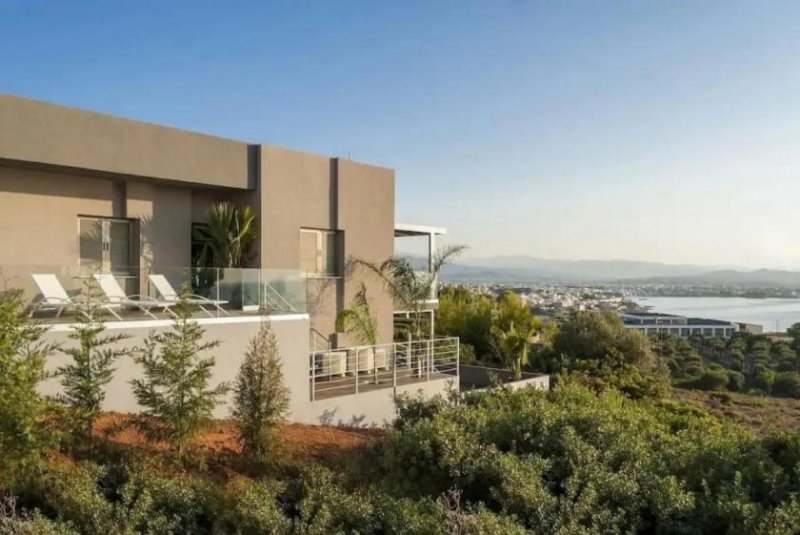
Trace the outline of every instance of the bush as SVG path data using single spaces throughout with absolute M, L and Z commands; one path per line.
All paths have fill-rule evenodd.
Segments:
M 593 388 L 616 388 L 633 398 L 658 397 L 665 395 L 669 387 L 669 370 L 666 364 L 653 350 L 647 337 L 638 331 L 625 329 L 618 315 L 608 312 L 587 311 L 573 313 L 560 327 L 553 341 L 553 358 L 558 362 L 557 371 L 570 372 Z
M 127 349 L 116 349 L 111 346 L 127 338 L 125 334 L 103 335 L 105 328 L 104 324 L 96 319 L 97 312 L 95 305 L 94 287 L 90 282 L 87 286 L 86 304 L 83 314 L 79 316 L 79 325 L 67 336 L 77 345 L 62 350 L 72 361 L 58 370 L 63 388 L 62 399 L 71 407 L 72 433 L 75 440 L 90 438 L 93 426 L 100 413 L 105 396 L 105 388 L 113 377 L 115 360 L 131 352 Z
M 773 396 L 792 398 L 800 398 L 800 375 L 796 372 L 784 372 L 776 375 L 773 382 L 771 391 Z
M 694 381 L 692 387 L 701 390 L 720 390 L 726 388 L 729 383 L 729 375 L 725 370 L 717 368 L 710 368 L 705 371 L 698 379 Z
M 146 408 L 138 423 L 148 438 L 155 441 L 166 440 L 178 457 L 182 456 L 186 443 L 191 439 L 208 423 L 220 397 L 228 391 L 228 385 L 224 383 L 210 389 L 209 384 L 215 362 L 213 357 L 201 358 L 200 353 L 217 346 L 218 342 L 202 343 L 204 330 L 196 323 L 190 320 L 192 309 L 183 298 L 175 309 L 178 315 L 171 332 L 151 333 L 145 341 L 145 346 L 135 357 L 135 361 L 142 366 L 145 378 L 132 380 L 133 390 L 139 404 Z
M 775 372 L 767 371 L 761 370 L 752 378 L 751 387 L 764 394 L 770 394 L 772 391 L 773 384 L 775 380 Z
M 283 382 L 282 364 L 276 338 L 267 322 L 261 325 L 258 333 L 251 341 L 240 369 L 235 386 L 234 409 L 233 414 L 237 424 L 244 454 L 254 462 L 261 463 L 267 459 L 271 447 L 277 439 L 275 432 L 277 424 L 283 420 L 289 408 L 289 390 Z
M 22 469 L 38 463 L 43 453 L 55 446 L 55 437 L 45 424 L 44 419 L 48 406 L 37 391 L 39 384 L 49 376 L 45 369 L 45 363 L 57 346 L 44 343 L 42 339 L 46 328 L 30 321 L 24 309 L 21 290 L 0 291 L 0 473 L 4 471 L 10 474 L 16 474 Z

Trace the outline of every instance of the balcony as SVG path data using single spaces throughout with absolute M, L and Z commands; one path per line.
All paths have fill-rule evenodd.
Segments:
M 420 270 L 414 272 L 417 280 L 425 280 L 431 277 L 430 292 L 427 302 L 429 308 L 434 309 L 438 306 L 438 280 L 432 277 L 436 251 L 436 236 L 445 235 L 447 231 L 444 228 L 400 223 L 395 223 L 394 237 L 396 242 L 398 238 L 413 238 L 425 240 L 425 250 L 419 262 L 412 262 L 415 264 L 419 263 Z M 417 255 L 414 255 L 414 259 L 418 259 Z M 401 309 L 397 312 L 404 312 Z
M 248 315 L 285 315 L 306 313 L 306 290 L 305 281 L 298 271 L 251 268 L 202 268 L 182 267 L 116 268 L 111 272 L 72 266 L 6 266 L 0 267 L 0 278 L 9 289 L 16 288 L 22 290 L 24 299 L 30 304 L 29 311 L 32 317 L 45 323 L 73 323 L 89 306 L 106 321 L 121 322 L 173 319 L 180 293 L 188 293 L 188 301 L 196 308 L 194 315 L 200 318 L 219 318 Z
M 458 385 L 459 355 L 459 338 L 450 337 L 368 346 L 360 346 L 311 352 L 309 363 L 310 401 L 314 401 L 386 389 L 395 389 L 399 387 L 440 380 L 452 380 Z

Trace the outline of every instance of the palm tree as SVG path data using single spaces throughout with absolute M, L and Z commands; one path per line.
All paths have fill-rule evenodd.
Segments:
M 430 271 L 420 272 L 414 269 L 409 259 L 402 257 L 392 257 L 380 264 L 376 264 L 360 259 L 352 259 L 352 266 L 366 269 L 381 280 L 392 296 L 397 308 L 408 312 L 411 320 L 411 337 L 415 340 L 421 340 L 424 313 L 431 295 L 431 290 L 434 286 L 444 265 L 468 248 L 464 245 L 451 245 L 440 249 L 435 253 Z
M 502 360 L 505 367 L 512 370 L 515 381 L 522 379 L 522 367 L 529 364 L 529 347 L 535 340 L 536 333 L 533 322 L 529 322 L 521 325 L 515 325 L 512 321 L 505 330 L 494 324 L 490 330 L 494 345 Z
M 516 294 L 507 291 L 500 297 L 498 305 L 493 315 L 490 333 L 492 340 L 492 344 L 503 362 L 504 366 L 513 371 L 514 380 L 520 380 L 522 375 L 522 367 L 529 364 L 529 349 L 531 344 L 535 342 L 541 328 L 537 319 L 533 317 L 529 309 Z
M 360 289 L 355 296 L 349 308 L 343 310 L 337 315 L 336 322 L 336 328 L 337 332 L 345 332 L 353 342 L 359 345 L 368 345 L 373 346 L 378 344 L 378 326 L 377 321 L 370 311 L 369 304 L 366 293 L 366 286 L 362 283 Z
M 226 267 L 235 268 L 242 267 L 251 255 L 253 244 L 258 240 L 258 233 L 254 212 L 250 206 L 236 206 L 228 202 L 220 202 L 211 205 L 208 211 L 207 222 L 201 225 L 196 226 L 194 230 L 194 239 L 201 244 L 201 252 L 196 260 L 197 266 L 210 267 Z

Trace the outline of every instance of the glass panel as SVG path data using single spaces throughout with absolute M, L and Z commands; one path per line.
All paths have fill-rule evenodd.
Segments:
M 100 270 L 102 266 L 103 254 L 103 244 L 102 221 L 98 219 L 86 218 L 79 218 L 79 244 L 80 266 L 82 271 L 87 272 L 91 272 Z
M 112 273 L 121 273 L 128 274 L 131 270 L 132 266 L 131 257 L 131 223 L 127 221 L 110 221 L 110 229 L 109 233 L 110 239 L 110 267 Z

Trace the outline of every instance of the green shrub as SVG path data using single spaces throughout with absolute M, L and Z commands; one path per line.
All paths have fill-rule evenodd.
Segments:
M 233 412 L 244 454 L 252 461 L 260 464 L 264 463 L 277 442 L 276 427 L 284 418 L 289 408 L 289 390 L 284 384 L 282 366 L 277 340 L 268 323 L 263 322 L 256 336 L 250 342 L 235 384 L 234 408 Z
M 785 372 L 776 374 L 773 382 L 771 391 L 772 395 L 779 397 L 796 398 L 800 398 L 800 373 L 794 372 Z
M 726 388 L 729 383 L 729 378 L 728 374 L 725 370 L 718 368 L 709 368 L 692 384 L 693 388 L 704 390 L 720 390 Z
M 215 362 L 214 357 L 202 357 L 200 353 L 217 346 L 218 342 L 202 343 L 204 331 L 197 323 L 191 320 L 192 307 L 182 298 L 175 310 L 178 316 L 171 331 L 150 334 L 134 359 L 143 368 L 144 378 L 132 380 L 133 392 L 139 404 L 146 408 L 138 424 L 148 438 L 155 441 L 166 440 L 180 459 L 188 441 L 195 437 L 210 421 L 212 413 L 221 398 L 229 389 L 228 384 L 222 383 L 213 388 L 209 386 Z
M 30 321 L 25 311 L 21 291 L 0 289 L 0 471 L 14 476 L 22 469 L 38 463 L 42 454 L 55 446 L 55 436 L 50 432 L 44 421 L 48 405 L 38 392 L 38 384 L 50 376 L 45 369 L 46 360 L 55 351 L 56 346 L 45 343 L 42 338 L 47 328 Z
M 77 327 L 69 333 L 68 338 L 76 344 L 61 350 L 71 361 L 58 369 L 63 389 L 62 399 L 70 408 L 73 440 L 85 440 L 91 436 L 94 424 L 102 409 L 102 405 L 105 398 L 105 388 L 113 377 L 115 361 L 121 357 L 129 354 L 130 350 L 126 348 L 119 349 L 112 346 L 129 337 L 125 334 L 103 335 L 105 327 L 102 321 L 97 320 L 95 283 L 89 282 L 86 287 L 85 306 L 79 318 Z

